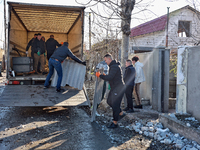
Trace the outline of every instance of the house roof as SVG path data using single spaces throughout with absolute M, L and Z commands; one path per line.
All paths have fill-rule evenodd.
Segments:
M 131 29 L 131 32 L 130 37 L 133 37 L 146 34 L 158 31 L 160 31 L 164 30 L 167 24 L 167 14 L 152 20 L 140 25 L 135 27 Z M 176 11 L 183 9 L 189 9 L 195 12 L 199 12 L 198 11 L 188 5 L 186 6 L 181 8 L 174 11 L 168 14 L 171 14 L 175 12 Z
M 162 16 L 160 17 L 145 23 L 135 27 L 131 29 L 131 33 L 130 37 L 138 36 L 141 35 L 154 32 L 164 30 L 166 25 L 167 19 L 167 15 Z

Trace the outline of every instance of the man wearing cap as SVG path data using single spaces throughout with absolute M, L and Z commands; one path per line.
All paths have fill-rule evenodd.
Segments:
M 63 75 L 62 70 L 62 68 L 61 63 L 67 58 L 65 57 L 69 57 L 71 58 L 75 61 L 84 65 L 86 65 L 86 62 L 81 61 L 81 60 L 74 55 L 68 47 L 68 42 L 64 42 L 64 44 L 60 47 L 58 47 L 52 55 L 49 60 L 49 74 L 47 76 L 44 86 L 44 88 L 48 88 L 49 87 L 49 83 L 50 79 L 54 72 L 54 67 L 57 72 L 58 76 L 56 91 L 59 92 L 63 91 L 65 90 L 61 89 L 62 76 Z
M 58 43 L 57 40 L 54 39 L 54 35 L 50 35 L 50 37 L 46 42 L 47 57 L 48 61 L 49 60 L 51 56 L 54 52 L 56 48 L 56 46 L 60 47 L 62 45 Z
M 36 39 L 34 41 L 32 45 L 34 53 L 34 66 L 35 74 L 39 74 L 37 72 L 37 67 L 39 62 L 40 62 L 43 76 L 45 73 L 46 75 L 44 61 L 45 45 L 45 42 L 40 38 L 42 38 L 40 33 L 38 33 L 38 35 Z

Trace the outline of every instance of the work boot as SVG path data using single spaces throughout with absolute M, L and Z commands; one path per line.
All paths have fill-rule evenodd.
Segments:
M 134 110 L 130 108 L 130 109 L 125 112 L 127 113 L 133 113 L 134 111 Z
M 144 107 L 141 105 L 138 105 L 134 106 L 134 108 L 142 109 Z
M 64 92 L 66 90 L 62 89 L 56 89 L 56 92 Z
M 118 127 L 118 124 L 114 124 L 113 122 L 107 127 L 113 129 Z
M 43 72 L 42 75 L 44 75 L 48 73 L 49 72 Z
M 127 106 L 124 110 L 123 108 L 123 111 L 128 111 L 129 109 Z
M 44 90 L 45 89 L 49 88 L 49 86 L 44 86 Z

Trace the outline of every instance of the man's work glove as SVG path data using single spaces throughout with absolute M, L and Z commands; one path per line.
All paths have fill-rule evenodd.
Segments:
M 44 56 L 46 56 L 46 53 L 44 53 Z
M 96 77 L 99 77 L 101 75 L 100 72 L 96 72 L 95 76 L 96 74 Z
M 28 55 L 28 51 L 26 51 L 26 55 Z
M 86 61 L 82 62 L 82 64 L 86 66 L 86 62 L 84 62 Z
M 40 52 L 38 50 L 37 55 L 40 56 Z

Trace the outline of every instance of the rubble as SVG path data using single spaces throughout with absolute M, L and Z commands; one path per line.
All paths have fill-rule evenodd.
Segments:
M 184 150 L 184 148 L 186 149 L 190 147 L 190 149 L 196 150 L 200 149 L 200 147 L 195 141 L 191 141 L 180 135 L 176 133 L 176 134 L 171 133 L 169 129 L 168 128 L 164 129 L 162 124 L 160 123 L 153 124 L 152 122 L 147 122 L 146 125 L 142 125 L 141 123 L 137 122 L 134 123 L 130 125 L 125 127 L 126 129 L 133 130 L 137 133 L 141 134 L 139 135 L 144 135 L 148 137 L 152 138 L 159 141 L 164 144 L 169 145 L 173 143 L 174 143 L 175 147 L 180 149 Z

